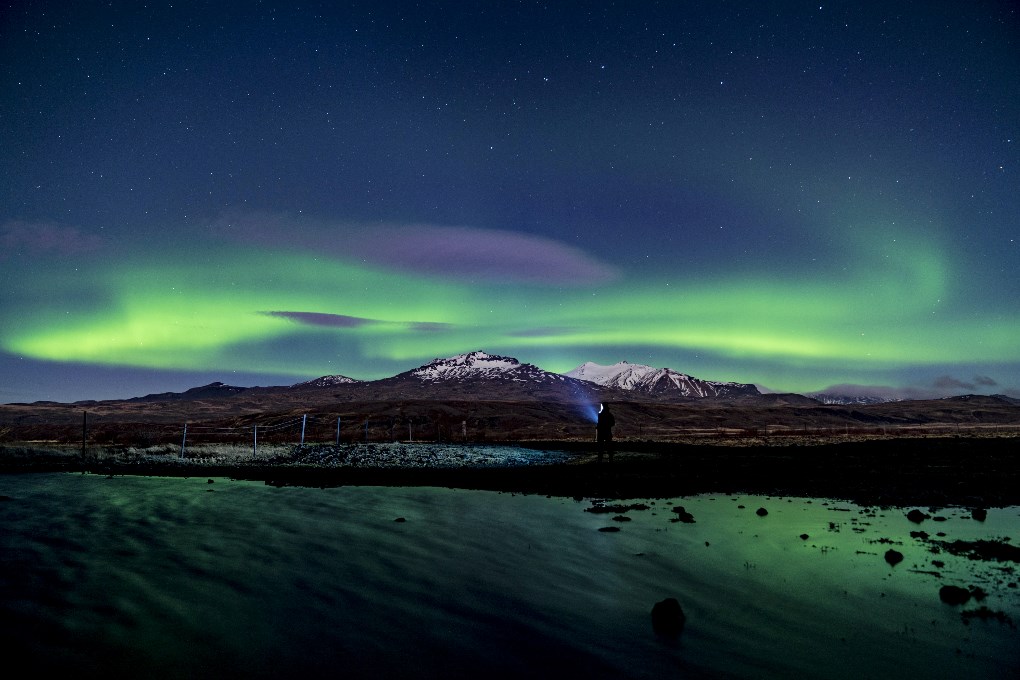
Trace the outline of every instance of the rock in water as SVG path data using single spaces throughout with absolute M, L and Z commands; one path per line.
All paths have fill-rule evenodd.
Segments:
M 768 515 L 768 512 L 764 507 L 760 507 L 756 512 L 757 515 L 763 517 Z
M 674 520 L 685 523 L 695 523 L 693 515 L 687 511 L 684 506 L 676 506 L 671 511 L 678 516 Z
M 654 604 L 651 613 L 653 629 L 659 635 L 677 636 L 682 630 L 685 623 L 685 615 L 678 601 L 674 598 L 668 598 Z
M 915 508 L 906 515 L 908 519 L 912 522 L 917 523 L 921 523 L 925 519 L 929 518 L 930 516 Z
M 957 586 L 947 585 L 940 588 L 939 595 L 942 602 L 952 605 L 962 605 L 971 599 L 971 592 L 966 589 Z
M 984 522 L 987 517 L 987 511 L 983 508 L 976 508 L 972 511 L 971 515 L 973 519 L 980 522 Z
M 886 562 L 893 566 L 903 561 L 904 557 L 903 554 L 898 551 L 891 549 L 886 551 L 884 558 Z

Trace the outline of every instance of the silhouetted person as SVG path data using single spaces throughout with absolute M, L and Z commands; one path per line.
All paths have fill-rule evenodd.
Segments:
M 605 404 L 600 404 L 596 427 L 596 439 L 598 454 L 598 459 L 600 463 L 604 453 L 608 454 L 609 462 L 612 462 L 613 452 L 613 440 L 612 429 L 615 423 L 615 418 Z

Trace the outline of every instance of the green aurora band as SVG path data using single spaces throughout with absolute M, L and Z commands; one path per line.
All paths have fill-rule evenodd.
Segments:
M 4 320 L 3 349 L 12 353 L 43 360 L 178 370 L 256 371 L 280 375 L 322 376 L 330 362 L 339 372 L 365 379 L 384 377 L 357 373 L 370 360 L 413 363 L 476 349 L 506 352 L 537 364 L 528 353 L 544 357 L 543 369 L 565 372 L 582 361 L 628 349 L 644 355 L 619 359 L 698 357 L 694 365 L 671 365 L 679 371 L 712 371 L 706 378 L 748 381 L 792 391 L 869 378 L 903 366 L 1006 363 L 1016 359 L 1018 319 L 990 315 L 983 319 L 952 304 L 952 274 L 937 248 L 918 239 L 885 237 L 879 246 L 856 242 L 859 274 L 782 278 L 751 274 L 696 282 L 680 276 L 630 275 L 590 289 L 456 280 L 397 272 L 382 267 L 295 252 L 209 250 L 200 262 L 174 264 L 139 259 L 98 265 L 90 277 L 68 274 L 39 280 L 26 273 L 15 279 L 15 316 Z M 90 290 L 80 290 L 84 279 L 92 282 Z

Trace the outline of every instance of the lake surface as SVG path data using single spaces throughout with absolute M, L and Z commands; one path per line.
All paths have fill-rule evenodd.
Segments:
M 68 671 L 79 677 L 222 678 L 321 677 L 574 677 L 597 678 L 730 677 L 738 678 L 1017 677 L 1020 656 L 1020 599 L 1014 562 L 975 560 L 943 551 L 909 532 L 925 530 L 932 540 L 1020 539 L 1020 508 L 990 509 L 984 523 L 971 519 L 969 509 L 938 509 L 944 521 L 909 522 L 905 508 L 868 508 L 821 499 L 713 495 L 646 501 L 648 509 L 591 513 L 592 501 L 436 488 L 278 488 L 250 481 L 53 474 L 0 475 L 0 633 L 5 641 L 9 668 L 26 661 L 35 675 Z M 679 637 L 664 637 L 651 629 L 651 606 L 669 596 L 680 601 L 687 623 Z M 988 596 L 960 607 L 941 603 L 938 589 L 946 584 L 980 587 Z M 673 522 L 676 504 L 693 514 L 696 523 Z M 895 567 L 883 559 L 890 547 L 905 555 Z M 997 618 L 961 616 L 983 606 Z

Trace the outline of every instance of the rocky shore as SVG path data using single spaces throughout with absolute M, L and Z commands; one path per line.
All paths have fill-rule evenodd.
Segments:
M 121 475 L 226 477 L 262 481 L 272 485 L 333 486 L 428 486 L 478 489 L 560 496 L 616 499 L 670 497 L 706 493 L 740 493 L 837 498 L 873 505 L 906 505 L 996 507 L 1020 504 L 1020 440 L 1014 437 L 948 437 L 817 443 L 813 445 L 759 445 L 729 446 L 656 442 L 619 442 L 613 460 L 599 460 L 587 442 L 524 442 L 506 449 L 535 451 L 533 462 L 522 463 L 519 457 L 503 465 L 490 448 L 427 444 L 400 445 L 398 460 L 383 465 L 382 445 L 303 446 L 259 461 L 237 457 L 178 458 L 174 456 L 107 455 L 99 458 L 38 453 L 29 448 L 0 448 L 0 472 L 66 471 Z M 458 450 L 462 464 L 442 457 Z M 473 448 L 481 463 L 466 458 Z

